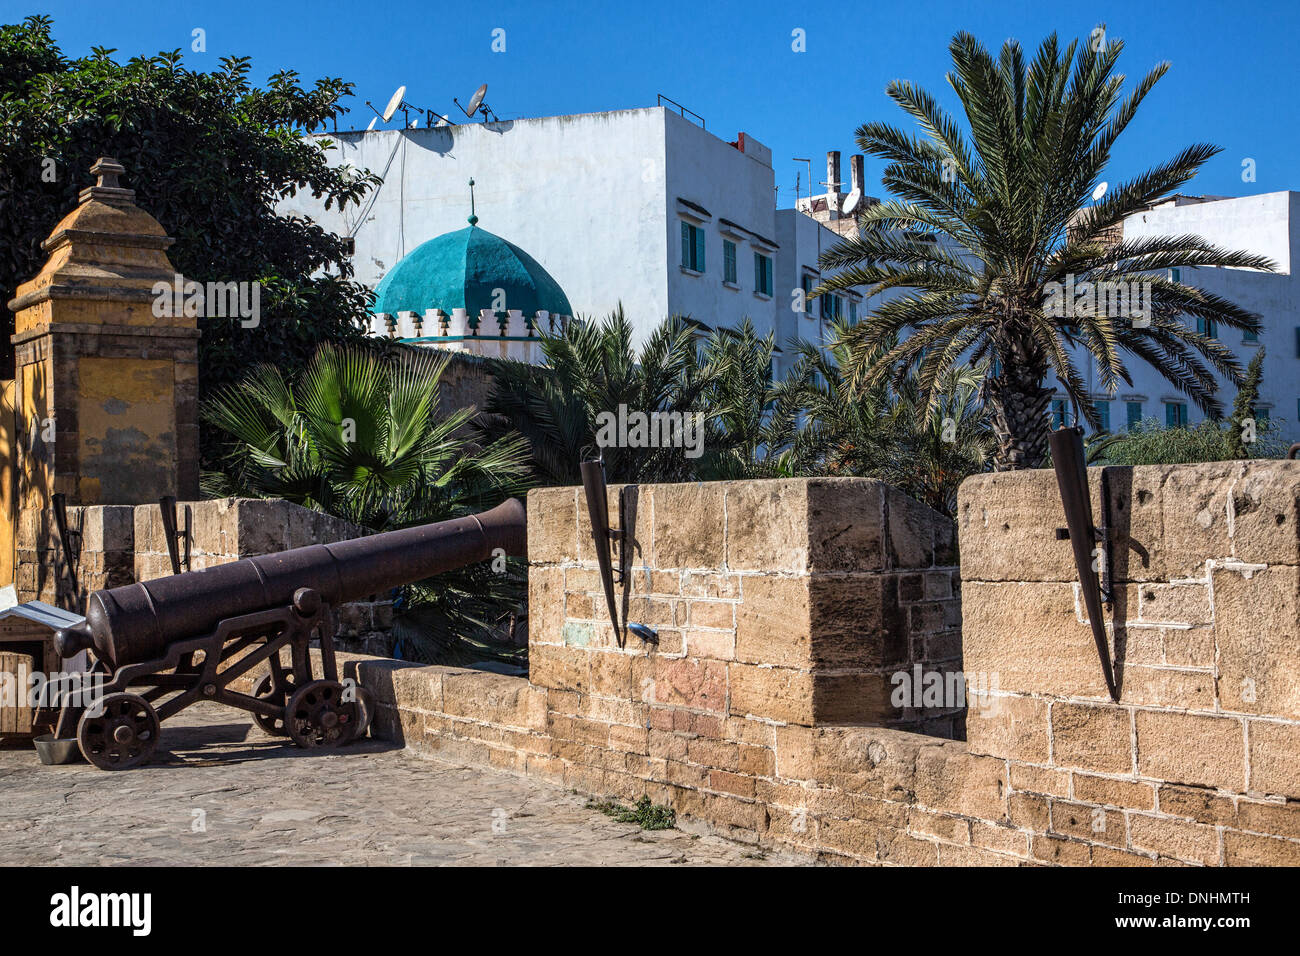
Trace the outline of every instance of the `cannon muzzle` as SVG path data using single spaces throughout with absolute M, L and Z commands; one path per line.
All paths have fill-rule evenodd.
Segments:
M 94 645 L 92 634 L 87 624 L 84 622 L 56 631 L 53 639 L 55 648 L 60 657 L 66 659 L 74 656 L 84 650 L 91 649 Z
M 456 519 L 327 544 L 314 545 L 96 592 L 89 597 L 85 623 L 60 631 L 55 640 L 65 657 L 87 647 L 112 668 L 162 657 L 168 645 L 211 632 L 221 621 L 258 611 L 294 605 L 297 591 L 308 588 L 333 607 L 490 558 L 499 552 L 512 556 L 526 555 L 526 522 L 523 504 L 513 498 L 488 511 Z

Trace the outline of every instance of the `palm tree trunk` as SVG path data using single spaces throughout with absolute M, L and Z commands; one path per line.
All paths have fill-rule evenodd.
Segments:
M 1044 467 L 1047 459 L 1049 427 L 1048 412 L 1052 391 L 1042 386 L 1043 377 L 1030 374 L 998 376 L 990 379 L 987 399 L 991 412 L 991 422 L 996 444 L 993 465 L 995 472 Z

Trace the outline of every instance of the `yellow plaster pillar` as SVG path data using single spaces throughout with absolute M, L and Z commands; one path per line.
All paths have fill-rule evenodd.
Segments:
M 91 169 L 97 183 L 81 191 L 78 205 L 59 223 L 41 247 L 50 255 L 40 274 L 21 286 L 9 306 L 15 318 L 16 504 L 15 569 L 20 601 L 53 593 L 51 496 L 62 491 L 69 505 L 116 505 L 155 502 L 162 494 L 195 499 L 198 491 L 197 350 L 199 334 L 196 318 L 177 308 L 156 308 L 158 282 L 173 287 L 179 277 L 164 251 L 174 242 L 154 218 L 134 204 L 134 191 L 118 185 L 124 168 L 111 158 L 100 158 Z

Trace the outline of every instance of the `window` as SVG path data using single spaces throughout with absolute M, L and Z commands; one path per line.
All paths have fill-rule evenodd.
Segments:
M 857 301 L 851 299 L 849 302 L 849 319 L 851 323 L 856 323 L 858 318 L 858 305 Z
M 1258 408 L 1253 409 L 1253 416 L 1257 422 L 1266 422 L 1270 420 L 1270 409 L 1257 407 Z
M 1198 316 L 1196 320 L 1196 327 L 1198 333 L 1212 339 L 1217 338 L 1217 323 L 1212 319 L 1208 319 Z
M 772 259 L 755 251 L 754 255 L 755 291 L 761 295 L 771 296 L 773 292 Z
M 1300 359 L 1300 327 L 1296 327 L 1295 331 L 1296 339 L 1295 347 L 1296 357 Z
M 1052 427 L 1058 429 L 1066 426 L 1067 419 L 1067 412 L 1066 401 L 1062 399 L 1058 399 L 1051 402 Z
M 1130 428 L 1140 423 L 1142 419 L 1142 403 L 1139 401 L 1128 401 L 1126 404 L 1126 414 L 1127 426 Z
M 843 315 L 843 301 L 842 297 L 830 293 L 826 293 L 821 296 L 821 313 L 824 318 L 833 319 L 840 319 Z
M 1181 283 L 1181 269 L 1177 268 L 1172 268 L 1170 275 L 1171 281 L 1175 283 Z
M 1100 421 L 1100 429 L 1106 431 L 1110 431 L 1110 405 L 1109 401 L 1101 400 L 1097 400 L 1092 403 Z
M 682 256 L 681 265 L 685 268 L 698 272 L 705 272 L 705 261 L 704 234 L 702 229 L 682 220 Z
M 1258 336 L 1258 332 L 1253 330 L 1245 330 L 1243 334 L 1243 341 L 1249 343 L 1256 343 L 1259 341 Z
M 804 314 L 809 315 L 810 317 L 814 315 L 814 300 L 811 295 L 811 291 L 815 284 L 813 277 L 808 275 L 804 275 L 801 280 L 801 286 L 803 294 L 804 310 Z
M 724 282 L 728 282 L 733 284 L 737 284 L 736 252 L 736 243 L 723 239 L 723 276 Z
M 1166 427 L 1180 427 L 1187 425 L 1187 407 L 1186 403 L 1180 402 L 1165 402 L 1166 423 Z

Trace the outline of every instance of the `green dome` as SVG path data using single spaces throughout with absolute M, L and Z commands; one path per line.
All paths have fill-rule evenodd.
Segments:
M 535 259 L 515 245 L 483 229 L 473 225 L 424 242 L 396 264 L 378 284 L 373 312 L 386 315 L 408 310 L 422 315 L 428 309 L 440 309 L 449 315 L 455 308 L 464 308 L 475 320 L 483 309 L 492 309 L 495 289 L 504 290 L 504 310 L 518 309 L 528 318 L 541 310 L 560 315 L 573 315 L 568 299 L 555 281 Z

